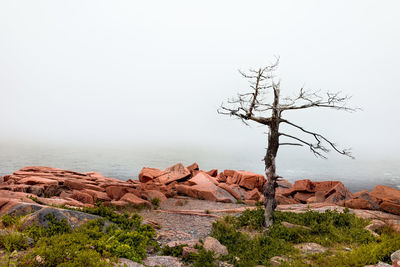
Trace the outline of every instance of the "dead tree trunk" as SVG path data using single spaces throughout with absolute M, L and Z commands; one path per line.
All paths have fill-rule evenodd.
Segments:
M 275 192 L 277 178 L 275 160 L 279 147 L 279 125 L 280 121 L 279 100 L 279 84 L 273 84 L 274 95 L 274 99 L 272 107 L 272 118 L 271 122 L 269 126 L 268 141 L 268 145 L 266 154 L 264 159 L 265 165 L 265 171 L 267 180 L 264 186 L 264 203 L 265 211 L 264 210 L 265 217 L 264 226 L 267 230 L 273 223 L 273 213 L 276 207 Z

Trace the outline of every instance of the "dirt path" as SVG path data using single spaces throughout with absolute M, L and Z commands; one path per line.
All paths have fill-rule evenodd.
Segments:
M 212 222 L 228 214 L 228 212 L 209 213 L 212 211 L 219 210 L 245 209 L 249 206 L 243 204 L 225 203 L 187 198 L 171 198 L 160 205 L 160 211 L 154 210 L 142 210 L 139 214 L 146 220 L 158 223 L 161 227 L 161 229 L 157 230 L 158 236 L 158 241 L 165 244 L 171 241 L 198 239 L 203 239 L 210 234 L 212 226 Z M 199 213 L 204 216 L 170 213 L 164 211 L 178 211 Z M 211 214 L 213 217 L 206 215 Z

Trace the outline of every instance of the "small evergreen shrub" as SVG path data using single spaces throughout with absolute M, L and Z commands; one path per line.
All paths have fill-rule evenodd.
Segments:
M 151 203 L 155 209 L 158 209 L 160 206 L 161 200 L 158 198 L 152 198 L 151 201 Z

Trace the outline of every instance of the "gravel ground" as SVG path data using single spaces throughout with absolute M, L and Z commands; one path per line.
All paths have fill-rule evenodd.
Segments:
M 188 215 L 160 212 L 152 210 L 143 210 L 139 213 L 145 220 L 149 220 L 157 223 L 161 225 L 161 229 L 157 230 L 158 236 L 158 241 L 164 244 L 172 241 L 199 239 L 204 239 L 210 234 L 212 222 L 213 222 L 219 218 L 192 215 Z M 187 198 L 171 198 L 160 205 L 160 210 L 190 210 L 197 211 L 230 209 L 247 207 L 243 204 L 225 203 Z M 214 213 L 217 215 L 222 217 L 228 214 L 225 213 Z

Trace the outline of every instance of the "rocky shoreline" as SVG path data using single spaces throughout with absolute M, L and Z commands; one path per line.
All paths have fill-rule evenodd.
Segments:
M 193 198 L 229 203 L 242 203 L 253 205 L 263 201 L 262 189 L 266 179 L 262 174 L 258 174 L 248 171 L 226 170 L 219 172 L 215 169 L 208 171 L 202 171 L 196 163 L 186 167 L 179 163 L 163 170 L 145 167 L 141 171 L 137 180 L 122 181 L 114 178 L 105 177 L 97 172 L 84 173 L 47 167 L 34 166 L 23 168 L 0 179 L 0 215 L 5 213 L 16 204 L 23 202 L 31 203 L 35 202 L 43 205 L 54 206 L 91 207 L 97 202 L 117 207 L 132 206 L 144 206 L 151 207 L 153 198 L 163 202 L 168 198 L 181 195 Z M 371 192 L 364 190 L 353 194 L 339 181 L 331 181 L 315 182 L 308 180 L 298 180 L 292 184 L 284 179 L 280 179 L 276 191 L 277 205 L 294 204 L 307 204 L 320 203 L 337 205 L 355 209 L 379 210 L 400 216 L 400 191 L 395 189 L 380 185 L 376 186 Z

